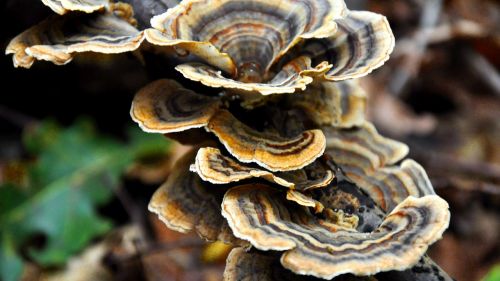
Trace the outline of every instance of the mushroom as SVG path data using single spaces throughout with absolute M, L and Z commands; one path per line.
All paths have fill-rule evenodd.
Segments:
M 246 185 L 232 188 L 225 194 L 222 206 L 222 214 L 227 220 L 235 236 L 248 241 L 259 250 L 267 251 L 271 250 L 284 251 L 281 257 L 281 264 L 286 268 L 298 274 L 330 279 L 341 274 L 352 273 L 356 275 L 371 275 L 383 271 L 406 269 L 416 264 L 425 253 L 429 245 L 439 239 L 449 223 L 449 214 L 447 202 L 435 195 L 430 195 L 419 198 L 408 197 L 393 210 L 373 232 L 363 233 L 316 216 L 303 207 L 295 205 L 277 195 L 277 191 L 262 185 Z
M 338 27 L 337 32 L 330 37 L 306 41 L 305 44 L 298 49 L 299 54 L 307 54 L 315 61 L 327 61 L 332 64 L 332 68 L 324 75 L 326 79 L 332 81 L 339 81 L 349 79 L 362 77 L 384 64 L 389 58 L 395 44 L 395 40 L 388 22 L 384 16 L 374 13 L 366 11 L 350 11 L 346 16 L 335 20 Z
M 203 83 L 208 86 L 258 92 L 264 95 L 280 93 L 291 93 L 299 89 L 304 90 L 316 75 L 337 81 L 365 75 L 388 59 L 394 44 L 394 38 L 385 18 L 379 15 L 367 12 L 352 12 L 347 9 L 344 2 L 335 0 L 273 1 L 257 0 L 253 1 L 233 0 L 186 0 L 162 14 L 152 18 L 152 28 L 145 31 L 146 38 L 150 43 L 161 46 L 175 46 L 196 55 L 208 64 L 192 63 L 182 64 L 176 67 L 186 78 Z M 325 55 L 326 51 L 337 54 L 333 56 Z M 327 44 L 318 49 L 318 44 Z M 290 51 L 294 56 L 287 56 Z
M 226 78 L 219 70 L 201 63 L 187 63 L 179 65 L 175 68 L 185 77 L 194 81 L 198 81 L 207 86 L 214 87 L 222 87 L 232 89 L 247 91 L 256 91 L 261 94 L 265 95 L 289 93 L 294 93 L 296 89 L 305 90 L 307 85 L 314 81 L 313 77 L 317 77 L 327 72 L 331 66 L 326 63 L 323 63 L 314 68 L 311 67 L 311 59 L 305 56 L 301 56 L 289 62 L 270 80 L 265 83 L 250 83 L 246 80 L 237 81 L 230 78 Z
M 183 131 L 208 125 L 210 119 L 219 109 L 222 102 L 217 98 L 197 94 L 183 87 L 174 80 L 162 79 L 151 83 L 140 90 L 136 95 L 132 104 L 131 113 L 132 119 L 139 124 L 142 129 L 147 132 L 163 133 L 163 134 Z
M 316 165 L 297 171 L 274 173 L 258 168 L 246 166 L 227 156 L 223 155 L 219 149 L 211 147 L 206 147 L 198 150 L 195 163 L 190 169 L 198 174 L 204 180 L 214 184 L 226 184 L 252 178 L 262 178 L 266 180 L 291 189 L 306 190 L 317 188 L 328 185 L 334 178 L 333 171 L 322 169 Z M 309 179 L 305 170 L 309 168 L 315 170 L 318 177 L 313 179 Z
M 287 96 L 287 102 L 290 107 L 301 109 L 317 126 L 327 126 L 347 128 L 361 125 L 365 122 L 366 100 L 366 94 L 362 88 L 354 81 L 342 81 L 338 82 L 322 82 L 310 84 L 304 92 Z
M 431 184 L 423 168 L 417 163 L 410 159 L 405 160 L 400 166 L 386 166 L 401 160 L 408 153 L 408 147 L 401 143 L 380 136 L 369 122 L 360 127 L 348 130 L 326 128 L 322 129 L 327 138 L 327 152 L 342 169 L 348 178 L 362 189 L 381 207 L 388 212 L 404 199 L 409 196 L 418 197 L 435 194 Z
M 177 132 L 193 128 L 206 126 L 207 130 L 215 134 L 228 151 L 242 163 L 255 163 L 271 171 L 287 171 L 300 169 L 312 162 L 323 154 L 325 147 L 325 138 L 321 130 L 307 130 L 296 136 L 288 138 L 267 132 L 260 132 L 255 130 L 236 119 L 228 110 L 220 109 L 221 102 L 217 99 L 200 95 L 185 89 L 174 81 L 160 80 L 145 87 L 135 97 L 131 110 L 131 116 L 139 125 L 144 130 L 148 132 L 167 133 Z
M 308 207 L 312 207 L 316 213 L 320 213 L 323 212 L 324 208 L 323 204 L 320 202 L 308 196 L 307 196 L 301 192 L 294 190 L 288 190 L 286 194 L 286 199 L 290 201 L 292 201 L 302 206 Z
M 240 122 L 227 110 L 221 110 L 211 119 L 208 125 L 208 130 L 214 133 L 229 152 L 241 162 L 246 163 L 252 162 L 271 171 L 287 171 L 299 169 L 309 164 L 322 155 L 325 149 L 325 138 L 321 130 L 308 130 L 297 136 L 290 138 L 286 138 L 272 133 L 259 132 Z
M 220 187 L 210 186 L 208 183 L 204 182 L 194 173 L 189 172 L 189 165 L 194 159 L 196 153 L 196 149 L 194 149 L 178 160 L 167 180 L 154 194 L 149 204 L 148 209 L 159 216 L 157 217 L 169 228 L 176 231 L 184 233 L 194 230 L 203 238 L 210 241 L 220 240 L 229 243 L 244 245 L 245 243 L 236 239 L 233 235 L 226 222 L 221 215 L 220 208 L 222 197 L 226 189 Z
M 14 54 L 13 59 L 14 66 L 30 68 L 35 59 L 50 61 L 61 66 L 71 61 L 76 53 L 89 52 L 95 52 L 111 54 L 133 51 L 140 46 L 144 38 L 143 33 L 130 24 L 131 6 L 124 4 L 119 5 L 112 5 L 103 13 L 86 14 L 74 13 L 63 16 L 49 18 L 25 31 L 13 39 L 6 48 L 6 54 Z M 79 3 L 80 1 L 70 1 Z
M 109 2 L 108 0 L 41 0 L 45 5 L 49 7 L 55 12 L 62 15 L 70 11 L 78 11 L 87 13 L 91 13 L 104 8 L 108 6 Z

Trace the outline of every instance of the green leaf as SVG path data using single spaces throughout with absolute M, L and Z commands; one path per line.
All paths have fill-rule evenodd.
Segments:
M 79 120 L 71 127 L 64 129 L 49 121 L 29 130 L 23 139 L 28 150 L 36 156 L 36 162 L 28 168 L 29 186 L 23 187 L 10 185 L 0 186 L 0 233 L 2 240 L 0 251 L 0 271 L 3 280 L 8 281 L 7 276 L 17 276 L 22 266 L 21 260 L 16 254 L 16 250 L 33 235 L 42 234 L 46 239 L 42 249 L 29 249 L 29 253 L 33 259 L 42 265 L 61 265 L 72 255 L 84 248 L 94 238 L 107 232 L 112 226 L 110 221 L 100 216 L 96 211 L 97 206 L 104 204 L 114 195 L 112 189 L 117 187 L 126 168 L 138 158 L 159 152 L 165 153 L 168 149 L 168 143 L 163 137 L 133 132 L 128 144 L 97 134 L 89 120 Z
M 4 232 L 1 237 L 0 252 L 0 279 L 4 281 L 16 281 L 20 279 L 22 272 L 23 266 L 23 262 L 21 258 L 17 254 L 14 247 L 13 242 L 11 237 Z
M 500 281 L 500 265 L 497 265 L 493 267 L 483 280 L 484 281 Z

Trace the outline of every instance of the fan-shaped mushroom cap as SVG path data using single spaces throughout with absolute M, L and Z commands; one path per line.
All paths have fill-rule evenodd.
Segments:
M 364 122 L 361 126 L 350 129 L 341 129 L 330 127 L 323 127 L 322 130 L 326 137 L 327 142 L 326 146 L 328 151 L 336 163 L 343 164 L 345 159 L 351 159 L 351 162 L 357 162 L 359 167 L 365 170 L 374 170 L 380 167 L 398 162 L 408 154 L 408 146 L 400 142 L 389 139 L 380 135 L 372 124 L 368 122 Z
M 341 17 L 346 11 L 345 4 L 340 0 L 309 0 L 293 1 L 289 0 L 279 1 L 253 0 L 186 0 L 163 14 L 154 17 L 151 21 L 153 29 L 146 31 L 148 41 L 154 44 L 178 46 L 187 50 L 207 60 L 207 62 L 230 74 L 252 70 L 266 71 L 276 59 L 282 55 L 302 38 L 323 38 L 333 33 L 336 29 L 335 19 Z
M 408 153 L 408 147 L 401 143 L 380 136 L 371 123 L 366 123 L 361 127 L 349 130 L 344 130 L 329 128 L 323 130 L 327 138 L 327 152 L 353 182 L 361 188 L 382 208 L 388 212 L 404 199 L 409 196 L 418 197 L 435 194 L 431 184 L 423 168 L 413 160 L 406 160 L 399 166 L 384 167 L 402 159 Z
M 220 110 L 209 122 L 208 129 L 215 134 L 228 151 L 240 161 L 244 163 L 248 163 L 253 162 L 271 171 L 287 171 L 299 169 L 311 163 L 317 158 L 323 154 L 325 147 L 325 138 L 321 130 L 308 130 L 297 136 L 292 138 L 287 138 L 272 134 L 259 132 L 238 121 L 232 114 L 225 110 Z
M 294 190 L 288 190 L 286 194 L 286 199 L 290 201 L 292 201 L 302 206 L 309 207 L 313 208 L 316 213 L 320 213 L 323 212 L 324 208 L 323 204 L 320 202 L 306 195 L 301 192 Z
M 199 149 L 196 158 L 195 164 L 191 166 L 191 170 L 196 172 L 203 180 L 208 181 L 214 184 L 226 184 L 242 180 L 259 177 L 282 186 L 292 189 L 306 190 L 328 185 L 333 180 L 334 176 L 332 170 L 321 171 L 322 172 L 318 179 L 310 180 L 302 173 L 297 173 L 296 171 L 279 173 L 275 174 L 262 169 L 246 166 L 229 157 L 223 155 L 218 148 L 207 147 Z
M 279 257 L 274 253 L 264 252 L 252 250 L 253 251 L 248 252 L 243 248 L 234 248 L 228 256 L 224 273 L 224 281 L 293 281 L 308 281 L 323 280 L 309 276 L 298 275 L 286 269 L 280 264 Z M 343 275 L 333 279 L 332 281 L 376 281 L 376 277 L 365 277 L 349 275 Z
M 62 15 L 70 11 L 78 11 L 87 13 L 91 13 L 104 8 L 109 4 L 109 0 L 41 0 L 45 5 L 49 7 L 55 12 Z
M 309 85 L 305 91 L 288 97 L 288 101 L 291 106 L 301 108 L 316 125 L 323 126 L 329 126 L 347 128 L 361 125 L 365 122 L 366 100 L 366 95 L 363 89 L 354 81 L 342 81 L 340 82 L 328 82 L 316 83 Z
M 136 50 L 140 45 L 143 39 L 143 33 L 139 31 L 129 23 L 129 19 L 118 16 L 116 14 L 128 14 L 116 9 L 114 13 L 112 12 L 89 14 L 71 14 L 61 17 L 51 17 L 37 25 L 25 31 L 13 39 L 6 48 L 6 54 L 14 54 L 13 59 L 14 65 L 29 68 L 36 59 L 50 61 L 56 64 L 61 65 L 70 62 L 76 53 L 87 52 L 94 52 L 110 54 L 126 52 Z M 117 9 L 124 9 L 125 5 L 116 5 Z
M 203 238 L 210 241 L 220 240 L 229 243 L 244 244 L 233 236 L 226 222 L 220 214 L 220 205 L 225 188 L 217 187 L 210 188 L 207 183 L 203 182 L 196 174 L 189 171 L 189 166 L 194 160 L 196 149 L 193 149 L 177 162 L 167 180 L 154 194 L 149 204 L 148 209 L 159 216 L 157 217 L 167 225 L 170 229 L 184 233 L 194 230 Z
M 305 209 L 277 196 L 276 191 L 265 186 L 249 186 L 232 187 L 225 195 L 222 205 L 222 214 L 227 220 L 235 236 L 248 241 L 257 249 L 266 250 L 286 251 L 281 258 L 282 265 L 296 273 L 330 279 L 341 274 L 350 273 L 358 275 L 370 275 L 383 271 L 406 269 L 417 263 L 429 246 L 441 237 L 449 222 L 448 204 L 438 196 L 431 195 L 420 198 L 409 197 L 402 202 L 388 215 L 377 229 L 370 233 L 361 233 L 351 228 L 342 227 L 325 219 L 317 218 Z
M 314 68 L 311 67 L 311 58 L 302 56 L 293 60 L 284 66 L 278 74 L 274 76 L 271 80 L 264 83 L 251 83 L 244 81 L 239 81 L 224 77 L 219 69 L 200 63 L 190 63 L 178 65 L 176 69 L 189 79 L 200 82 L 205 85 L 216 88 L 221 87 L 254 92 L 258 92 L 263 95 L 290 93 L 294 92 L 298 89 L 305 90 L 307 85 L 313 81 L 313 77 L 319 76 L 324 74 L 332 67 L 327 64 L 321 64 Z
M 350 11 L 346 17 L 335 20 L 338 26 L 338 30 L 332 37 L 306 41 L 304 46 L 298 50 L 302 53 L 308 55 L 315 61 L 319 62 L 326 61 L 334 66 L 326 73 L 325 78 L 329 80 L 336 81 L 362 77 L 384 64 L 389 58 L 390 54 L 394 48 L 395 40 L 387 20 L 384 16 L 366 11 Z
M 293 187 L 294 183 L 285 180 L 275 176 L 271 172 L 256 168 L 245 166 L 232 159 L 221 154 L 220 149 L 209 147 L 199 149 L 196 157 L 195 164 L 191 166 L 191 170 L 197 173 L 204 180 L 216 184 L 225 184 L 256 177 L 260 177 L 279 184 L 286 187 Z
M 170 133 L 188 130 L 189 129 L 203 127 L 207 125 L 211 117 L 219 110 L 221 103 L 218 98 L 210 97 L 197 94 L 190 90 L 186 89 L 174 80 L 161 79 L 151 83 L 140 90 L 136 95 L 132 104 L 131 113 L 132 119 L 139 124 L 142 129 L 147 132 L 164 133 Z

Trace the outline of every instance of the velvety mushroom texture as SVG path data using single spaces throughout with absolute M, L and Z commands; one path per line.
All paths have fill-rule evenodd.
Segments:
M 325 149 L 325 138 L 321 130 L 308 130 L 297 136 L 291 138 L 287 138 L 274 134 L 257 131 L 237 120 L 232 114 L 225 110 L 220 110 L 209 122 L 208 129 L 215 134 L 228 151 L 241 162 L 248 163 L 252 162 L 272 171 L 287 171 L 299 169 L 309 164 L 322 155 Z
M 222 205 L 222 214 L 228 221 L 235 236 L 248 241 L 257 249 L 285 251 L 281 257 L 282 265 L 298 274 L 330 279 L 341 274 L 350 273 L 358 275 L 371 275 L 381 271 L 402 270 L 410 267 L 417 263 L 424 254 L 428 246 L 438 240 L 448 226 L 449 218 L 448 204 L 438 196 L 432 195 L 420 198 L 408 197 L 393 210 L 373 232 L 361 233 L 352 228 L 344 227 L 314 215 L 306 209 L 277 195 L 277 191 L 263 185 L 247 185 L 230 189 L 225 195 Z
M 226 184 L 254 178 L 262 178 L 266 180 L 290 189 L 307 190 L 317 188 L 328 185 L 334 179 L 334 175 L 333 171 L 318 166 L 320 165 L 311 165 L 303 169 L 289 172 L 275 173 L 270 172 L 257 167 L 246 166 L 240 163 L 228 156 L 223 155 L 219 149 L 211 147 L 207 147 L 199 149 L 196 158 L 195 164 L 191 166 L 191 170 L 196 172 L 204 180 L 216 184 Z M 317 177 L 312 179 L 308 178 L 307 173 L 311 168 Z
M 224 274 L 224 281 L 248 281 L 252 280 L 265 281 L 313 281 L 324 280 L 309 276 L 297 275 L 282 267 L 279 261 L 279 256 L 275 253 L 271 253 L 256 251 L 247 252 L 244 248 L 235 248 L 230 253 L 227 259 Z M 347 274 L 342 276 L 336 277 L 331 281 L 378 281 L 373 277 L 358 277 Z
M 82 12 L 91 13 L 104 8 L 109 4 L 109 0 L 42 0 L 43 3 L 49 7 L 55 12 L 62 15 L 70 11 L 78 11 Z
M 252 77 L 257 78 L 261 77 L 277 58 L 281 56 L 301 38 L 324 37 L 330 34 L 336 30 L 336 25 L 333 20 L 342 16 L 346 11 L 344 1 L 330 0 L 273 1 L 257 0 L 224 0 L 220 1 L 208 0 L 187 0 L 170 9 L 165 13 L 154 17 L 151 22 L 154 29 L 146 30 L 147 38 L 151 43 L 161 45 L 177 45 L 207 60 L 208 63 L 230 74 L 236 74 L 243 78 Z
M 166 224 L 166 226 L 173 230 L 184 233 L 194 230 L 203 238 L 210 241 L 221 240 L 229 243 L 240 244 L 246 244 L 234 237 L 225 220 L 221 215 L 220 206 L 223 195 L 226 189 L 221 187 L 211 186 L 207 183 L 202 181 L 196 174 L 189 171 L 189 166 L 194 160 L 196 153 L 196 149 L 194 149 L 183 157 L 176 163 L 167 180 L 154 194 L 150 202 L 148 207 L 150 211 L 158 215 L 158 218 Z
M 366 101 L 366 94 L 362 88 L 354 81 L 343 81 L 339 82 L 322 82 L 309 85 L 305 91 L 294 95 L 287 96 L 287 102 L 291 108 L 300 108 L 317 126 L 329 126 L 346 128 L 363 125 L 365 121 Z
M 331 68 L 328 64 L 323 63 L 314 68 L 311 67 L 311 59 L 305 56 L 303 56 L 293 60 L 285 65 L 272 79 L 264 83 L 250 83 L 248 78 L 243 78 L 238 81 L 225 77 L 220 70 L 201 63 L 189 63 L 178 65 L 175 69 L 182 73 L 185 77 L 211 87 L 221 87 L 239 90 L 250 91 L 256 91 L 263 95 L 290 93 L 294 92 L 298 89 L 305 90 L 307 85 L 314 81 L 313 77 L 320 76 Z M 254 75 L 263 75 L 256 73 Z
M 322 76 L 329 80 L 339 81 L 365 75 L 385 62 L 394 47 L 394 37 L 385 17 L 369 12 L 352 12 L 347 10 L 343 1 L 339 0 L 264 1 L 225 0 L 221 1 L 209 0 L 199 1 L 189 0 L 152 19 L 152 29 L 146 30 L 146 39 L 153 44 L 164 46 L 175 46 L 192 53 L 206 61 L 208 65 L 198 63 L 178 65 L 177 69 L 186 77 L 212 87 L 220 87 L 259 92 L 264 95 L 276 93 L 291 93 L 299 89 L 304 90 L 307 84 L 312 82 L 314 76 Z M 272 68 L 277 64 L 285 67 Z M 292 49 L 298 43 L 299 47 Z
M 54 16 L 25 31 L 13 39 L 6 48 L 6 54 L 14 54 L 13 59 L 14 65 L 29 68 L 36 59 L 50 61 L 56 64 L 61 65 L 70 62 L 76 53 L 89 52 L 95 52 L 109 54 L 127 52 L 135 50 L 139 47 L 143 40 L 143 33 L 130 24 L 131 7 L 125 4 L 113 5 L 106 12 L 89 14 L 73 13 L 63 16 Z
M 335 20 L 337 24 L 338 28 L 337 32 L 328 38 L 315 39 L 306 41 L 304 45 L 297 49 L 300 54 L 310 56 L 316 62 L 328 61 L 333 67 L 324 75 L 327 80 L 337 81 L 361 77 L 366 75 L 383 64 L 387 60 L 394 47 L 395 40 L 388 22 L 384 16 L 375 13 L 364 11 L 350 11 L 345 17 Z
M 147 132 L 164 133 L 170 133 L 188 130 L 189 129 L 207 126 L 211 117 L 219 110 L 221 103 L 218 98 L 210 97 L 197 94 L 181 86 L 180 84 L 173 80 L 162 79 L 149 84 L 139 91 L 136 95 L 132 104 L 131 113 L 132 119 L 137 122 L 142 129 Z
M 365 123 L 362 127 L 346 130 L 331 128 L 323 128 L 327 138 L 327 151 L 334 161 L 339 165 L 349 178 L 368 194 L 380 207 L 387 211 L 391 210 L 408 196 L 418 197 L 435 194 L 427 175 L 421 166 L 411 159 L 406 160 L 399 166 L 388 166 L 401 160 L 408 153 L 408 147 L 403 144 L 381 136 L 370 123 Z

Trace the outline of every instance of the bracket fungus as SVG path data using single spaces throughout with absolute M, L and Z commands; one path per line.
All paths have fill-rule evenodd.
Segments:
M 292 190 L 302 190 L 304 191 L 322 187 L 328 185 L 334 178 L 334 174 L 332 170 L 318 168 L 317 165 L 311 165 L 295 171 L 275 173 L 256 167 L 246 166 L 236 160 L 222 154 L 219 149 L 211 147 L 206 147 L 198 150 L 196 158 L 195 164 L 190 167 L 191 171 L 195 172 L 204 180 L 214 184 L 227 184 L 253 178 L 262 178 L 270 182 L 274 183 Z M 307 173 L 309 169 L 314 169 L 316 178 L 308 178 Z
M 137 30 L 130 22 L 134 20 L 131 16 L 132 12 L 130 5 L 121 3 L 108 6 L 105 11 L 89 14 L 73 13 L 62 16 L 53 16 L 23 32 L 12 40 L 6 48 L 6 54 L 14 54 L 13 59 L 14 65 L 29 68 L 37 60 L 46 60 L 61 65 L 70 62 L 76 53 L 91 52 L 110 54 L 129 52 L 138 49 L 144 39 L 142 31 Z
M 337 81 L 362 76 L 381 65 L 389 57 L 394 45 L 394 39 L 386 19 L 382 16 L 367 12 L 350 12 L 342 1 L 333 0 L 271 1 L 247 1 L 235 0 L 213 1 L 186 0 L 163 14 L 155 17 L 151 21 L 153 28 L 145 31 L 146 38 L 150 43 L 163 46 L 177 46 L 203 59 L 208 64 L 183 64 L 176 67 L 185 77 L 212 87 L 220 87 L 259 92 L 264 95 L 280 93 L 292 93 L 299 89 L 303 91 L 315 76 L 322 76 L 329 80 Z M 303 43 L 308 46 L 294 58 L 287 57 L 290 50 Z M 289 61 L 284 67 L 275 69 L 282 58 Z M 317 48 L 317 40 L 321 40 L 322 49 Z
M 219 110 L 220 105 L 220 101 L 215 98 L 197 94 L 183 87 L 174 80 L 162 79 L 149 84 L 140 90 L 136 95 L 132 104 L 131 113 L 132 119 L 137 122 L 144 131 L 149 132 L 164 133 L 162 134 L 184 131 L 189 129 L 207 126 L 211 117 Z
M 90 13 L 97 11 L 104 8 L 109 4 L 107 0 L 41 0 L 45 5 L 49 7 L 55 12 L 62 15 L 68 12 L 73 11 L 79 11 L 83 12 Z
M 292 206 L 286 201 L 275 195 L 275 191 L 265 186 L 247 185 L 233 188 L 226 193 L 222 205 L 222 214 L 228 221 L 235 236 L 248 241 L 257 249 L 266 251 L 270 250 L 285 251 L 281 258 L 282 265 L 298 274 L 311 275 L 321 278 L 330 279 L 341 274 L 350 273 L 358 275 L 371 275 L 381 271 L 405 269 L 417 263 L 429 245 L 439 239 L 448 225 L 449 218 L 448 203 L 437 196 L 431 195 L 419 198 L 408 197 L 393 210 L 373 232 L 361 233 L 353 229 L 320 219 L 303 209 Z
M 130 112 L 132 118 L 145 132 L 162 134 L 177 139 L 185 139 L 195 147 L 176 163 L 167 180 L 153 195 L 149 207 L 167 227 L 180 232 L 194 231 L 205 240 L 219 240 L 246 248 L 234 248 L 227 261 L 224 280 L 314 280 L 318 278 L 341 280 L 377 280 L 371 276 L 381 272 L 398 272 L 398 280 L 439 281 L 452 279 L 425 255 L 428 246 L 438 240 L 449 224 L 448 204 L 436 195 L 423 168 L 412 159 L 404 159 L 409 151 L 406 145 L 382 136 L 365 120 L 366 94 L 354 79 L 366 75 L 383 64 L 394 48 L 394 37 L 386 17 L 370 12 L 348 10 L 343 0 L 186 0 L 151 18 L 151 27 L 143 25 L 157 7 L 147 8 L 144 1 L 127 0 L 128 4 L 97 0 L 41 0 L 58 14 L 16 36 L 7 47 L 6 54 L 13 54 L 14 65 L 29 68 L 35 60 L 47 60 L 57 64 L 66 64 L 79 52 L 95 52 L 109 54 L 133 51 L 148 52 L 148 48 L 139 48 L 144 40 L 160 49 L 176 50 L 178 57 L 172 58 L 176 70 L 188 80 L 178 81 L 167 79 L 156 80 L 143 88 L 135 95 Z M 433 267 L 432 271 L 416 274 L 412 266 Z
M 211 241 L 220 240 L 226 242 L 238 244 L 224 219 L 222 217 L 220 211 L 220 204 L 224 190 L 214 188 L 202 183 L 202 180 L 194 173 L 189 172 L 189 166 L 194 159 L 197 150 L 194 149 L 179 160 L 176 164 L 167 181 L 156 191 L 151 200 L 148 207 L 150 211 L 158 215 L 159 219 L 165 223 L 169 228 L 184 233 L 194 229 L 202 238 Z

